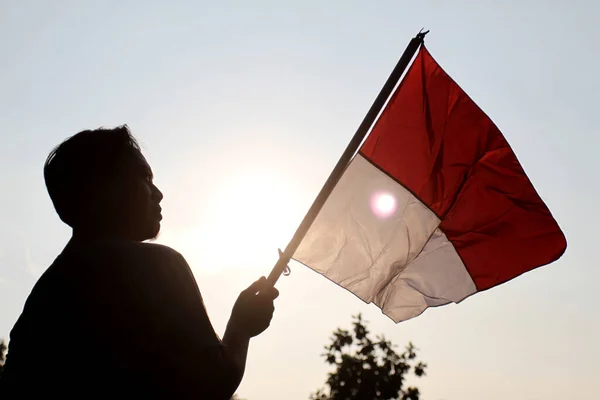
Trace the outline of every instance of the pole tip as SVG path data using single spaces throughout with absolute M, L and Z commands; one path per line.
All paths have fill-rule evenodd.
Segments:
M 416 38 L 422 41 L 424 40 L 425 35 L 426 35 L 430 32 L 429 30 L 425 31 L 423 31 L 424 29 L 423 27 L 416 36 Z

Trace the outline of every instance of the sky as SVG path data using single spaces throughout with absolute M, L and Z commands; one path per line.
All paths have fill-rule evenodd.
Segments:
M 591 1 L 522 0 L 518 1 L 316 1 L 57 1 L 0 0 L 0 202 L 0 337 L 7 338 L 33 285 L 66 244 L 71 231 L 60 222 L 46 193 L 41 169 L 52 147 L 80 130 L 129 124 L 154 170 L 156 183 L 164 193 L 162 234 L 157 241 L 181 251 L 192 267 L 215 328 L 221 335 L 238 293 L 257 278 L 268 274 L 277 259 L 277 248 L 285 246 L 411 38 L 423 27 L 431 30 L 425 42 L 432 55 L 500 128 L 567 237 L 568 249 L 560 260 L 457 304 L 428 310 L 417 318 L 396 325 L 377 309 L 300 264 L 291 263 L 292 274 L 278 281 L 280 293 L 271 327 L 252 341 L 245 378 L 237 393 L 248 400 L 305 399 L 325 382 L 328 368 L 319 355 L 336 327 L 350 328 L 351 316 L 361 311 L 373 333 L 381 333 L 401 347 L 411 340 L 428 366 L 427 376 L 415 382 L 426 400 L 520 400 L 597 399 L 600 323 L 597 289 L 600 273 L 596 265 L 598 179 L 600 142 L 597 126 L 600 59 L 598 55 L 600 2 Z

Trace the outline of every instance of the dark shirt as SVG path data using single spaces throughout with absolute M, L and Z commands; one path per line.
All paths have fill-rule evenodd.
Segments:
M 26 301 L 23 312 L 11 332 L 8 353 L 4 372 L 0 378 L 0 398 L 141 398 L 211 398 L 210 394 L 198 397 L 219 378 L 210 372 L 218 370 L 221 342 L 213 330 L 194 277 L 184 258 L 174 250 L 161 245 L 121 241 L 105 241 L 85 242 L 72 240 L 38 281 Z

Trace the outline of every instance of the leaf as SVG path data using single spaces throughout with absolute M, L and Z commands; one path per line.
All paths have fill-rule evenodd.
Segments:
M 360 314 L 354 316 L 352 333 L 346 330 L 339 328 L 334 331 L 329 346 L 324 347 L 329 351 L 322 355 L 327 363 L 334 366 L 334 371 L 330 372 L 326 381 L 326 389 L 320 389 L 310 396 L 311 400 L 360 400 L 364 399 L 399 400 L 419 400 L 419 390 L 413 387 L 403 390 L 405 379 L 411 372 L 418 376 L 425 376 L 426 363 L 416 362 L 417 350 L 412 343 L 408 343 L 403 354 L 397 354 L 394 349 L 398 347 L 382 335 L 376 336 L 377 341 L 373 342 L 369 336 L 369 331 Z

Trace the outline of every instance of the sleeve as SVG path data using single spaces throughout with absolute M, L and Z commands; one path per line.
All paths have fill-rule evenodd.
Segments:
M 219 384 L 228 380 L 228 367 L 224 358 L 222 345 L 211 324 L 192 273 L 184 258 L 177 252 L 161 246 L 152 246 L 134 251 L 127 251 L 108 258 L 100 257 L 95 260 L 88 273 L 79 281 L 77 297 L 80 303 L 81 317 L 87 321 L 89 335 L 100 346 L 104 345 L 112 359 L 114 367 L 142 385 L 155 385 L 157 390 L 172 398 L 187 398 L 190 393 L 208 393 L 218 389 Z

